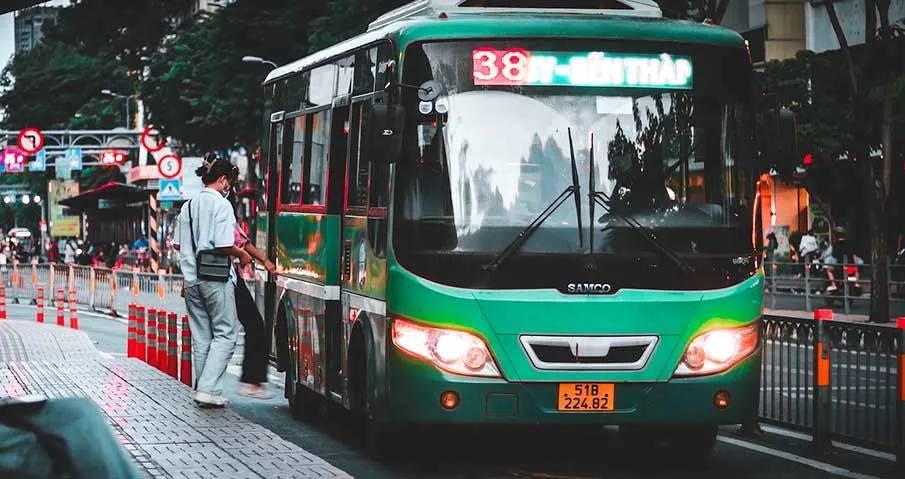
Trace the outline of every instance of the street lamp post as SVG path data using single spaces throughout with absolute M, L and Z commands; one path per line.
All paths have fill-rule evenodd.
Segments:
M 113 92 L 108 89 L 103 89 L 100 93 L 104 95 L 111 96 L 116 98 L 125 100 L 126 112 L 126 128 L 127 130 L 131 129 L 130 108 L 131 96 L 123 95 Z
M 264 59 L 260 57 L 252 56 L 244 56 L 242 59 L 243 62 L 252 63 L 260 63 L 269 65 L 274 68 L 278 68 L 278 65 L 274 62 Z

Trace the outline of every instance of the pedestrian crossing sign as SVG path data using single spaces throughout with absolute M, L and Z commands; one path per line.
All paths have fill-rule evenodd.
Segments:
M 182 199 L 180 179 L 161 179 L 159 186 L 158 200 L 163 201 L 178 201 Z

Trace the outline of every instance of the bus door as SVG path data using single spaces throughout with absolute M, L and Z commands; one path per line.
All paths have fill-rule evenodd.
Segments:
M 257 175 L 259 183 L 257 187 L 261 200 L 258 205 L 255 235 L 252 239 L 256 247 L 269 259 L 276 264 L 276 230 L 274 222 L 278 197 L 279 179 L 278 165 L 282 164 L 284 139 L 283 134 L 283 124 L 284 112 L 272 113 L 268 144 L 259 161 Z M 276 295 L 275 278 L 260 265 L 256 265 L 255 276 L 255 300 L 259 311 L 264 319 L 266 331 L 270 334 L 271 342 L 269 350 L 271 361 L 276 359 L 278 337 L 274 332 L 276 313 Z
M 349 131 L 350 99 L 349 91 L 343 88 L 342 80 L 343 76 L 340 72 L 338 95 L 334 100 L 333 105 L 330 146 L 330 184 L 328 200 L 328 214 L 337 221 L 335 233 L 329 236 L 327 241 L 338 242 L 342 235 L 342 226 L 343 196 Z M 336 299 L 328 304 L 325 328 L 326 343 L 327 385 L 332 400 L 341 401 L 344 396 L 343 366 L 344 348 L 343 320 L 340 302 Z M 334 287 L 339 292 L 340 278 L 336 276 Z M 343 72 L 344 62 L 339 61 L 339 71 Z M 334 265 L 339 267 L 339 257 Z M 340 270 L 338 276 L 342 275 Z

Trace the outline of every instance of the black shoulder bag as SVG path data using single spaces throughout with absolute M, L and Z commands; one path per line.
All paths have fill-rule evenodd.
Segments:
M 194 233 L 194 223 L 192 218 L 191 205 L 191 200 L 186 206 L 189 210 L 190 233 L 193 247 L 196 257 L 196 267 L 198 279 L 202 280 L 225 283 L 229 281 L 232 258 L 228 254 L 216 249 L 198 251 Z

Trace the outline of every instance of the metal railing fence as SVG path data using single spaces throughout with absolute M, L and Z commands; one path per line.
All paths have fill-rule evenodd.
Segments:
M 0 267 L 0 283 L 6 286 L 8 299 L 13 303 L 35 304 L 39 287 L 43 289 L 49 305 L 55 305 L 57 291 L 63 290 L 67 297 L 73 291 L 78 304 L 116 316 L 127 316 L 129 304 L 153 305 L 181 315 L 186 313 L 181 291 L 184 282 L 182 276 L 107 269 L 94 267 L 41 264 L 14 264 Z
M 823 308 L 842 308 L 847 315 L 857 309 L 866 310 L 870 306 L 872 265 L 848 263 L 842 264 L 769 262 L 764 264 L 765 272 L 764 305 L 772 309 L 803 309 L 810 312 Z M 905 311 L 905 265 L 889 265 L 888 272 L 891 306 L 900 307 Z M 833 283 L 835 290 L 827 288 Z
M 763 356 L 759 415 L 762 421 L 812 432 L 816 443 L 824 446 L 834 439 L 896 452 L 900 461 L 905 461 L 905 320 L 899 320 L 897 327 L 832 321 L 832 310 L 816 310 L 814 319 L 800 319 L 766 315 L 763 319 Z

